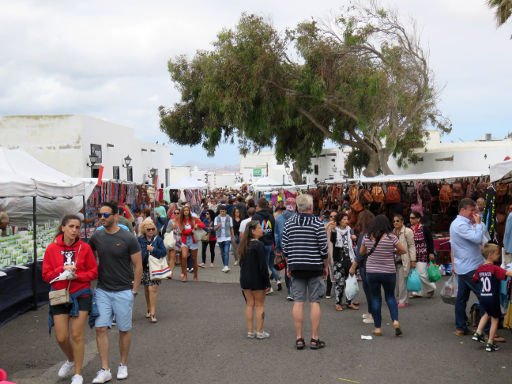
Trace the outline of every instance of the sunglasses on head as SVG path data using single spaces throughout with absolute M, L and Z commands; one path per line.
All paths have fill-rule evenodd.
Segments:
M 106 212 L 107 213 L 98 213 L 98 218 L 102 218 L 103 217 L 107 218 L 113 215 L 114 214 L 110 213 Z

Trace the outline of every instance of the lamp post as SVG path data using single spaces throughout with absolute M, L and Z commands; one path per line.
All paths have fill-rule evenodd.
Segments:
M 125 168 L 128 168 L 129 167 L 132 160 L 129 155 L 127 156 L 123 159 L 124 163 L 122 166 Z

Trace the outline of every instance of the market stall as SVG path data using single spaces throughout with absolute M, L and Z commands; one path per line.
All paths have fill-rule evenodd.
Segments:
M 55 230 L 57 220 L 66 213 L 79 211 L 88 195 L 92 191 L 93 185 L 70 177 L 40 162 L 22 150 L 10 150 L 0 147 L 0 208 L 8 213 L 10 220 L 6 236 L 0 238 L 0 325 L 31 308 L 47 302 L 48 285 L 41 280 L 41 268 L 43 252 Z
M 181 201 L 185 202 L 191 206 L 194 212 L 198 213 L 203 195 L 203 190 L 207 189 L 207 185 L 203 182 L 188 176 L 185 176 L 175 183 L 163 189 L 163 200 L 170 202 L 176 202 Z

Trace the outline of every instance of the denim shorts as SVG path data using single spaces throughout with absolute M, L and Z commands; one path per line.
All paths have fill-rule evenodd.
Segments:
M 185 243 L 181 246 L 186 246 L 188 249 L 192 250 L 196 250 L 198 249 L 198 245 L 197 241 L 195 244 L 193 241 L 193 236 L 186 236 L 186 243 Z
M 114 314 L 115 315 L 118 329 L 121 331 L 129 331 L 132 327 L 132 314 L 134 299 L 134 297 L 131 290 L 126 290 L 114 292 L 105 291 L 100 288 L 96 288 L 95 293 L 99 315 L 96 319 L 95 323 L 95 327 L 111 327 Z
M 67 304 L 63 304 L 54 306 L 50 306 L 50 310 L 52 315 L 59 315 L 64 314 L 69 315 L 71 311 L 72 307 L 72 302 Z M 92 307 L 92 296 L 85 296 L 83 297 L 78 297 L 77 299 L 79 311 L 85 311 L 90 312 Z
M 326 290 L 325 283 L 322 276 L 317 276 L 309 278 L 304 279 L 298 278 L 294 278 L 292 275 L 291 282 L 292 280 L 291 291 L 292 296 L 295 302 L 305 302 L 307 293 L 309 290 L 309 302 L 314 303 L 320 302 L 320 300 L 324 297 Z

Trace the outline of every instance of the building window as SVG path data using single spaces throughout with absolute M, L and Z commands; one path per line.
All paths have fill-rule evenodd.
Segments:
M 317 175 L 319 174 L 319 169 L 318 165 L 314 165 L 314 174 Z
M 101 145 L 97 144 L 90 144 L 91 148 L 91 154 L 96 155 L 98 159 L 97 163 L 100 164 L 102 163 L 102 149 Z
M 121 179 L 120 178 L 119 166 L 113 166 L 113 179 L 117 180 Z
M 127 169 L 127 181 L 128 181 L 132 182 L 133 180 L 133 170 L 132 166 L 128 166 Z
M 169 169 L 165 169 L 165 186 L 169 186 L 170 182 L 170 171 Z

